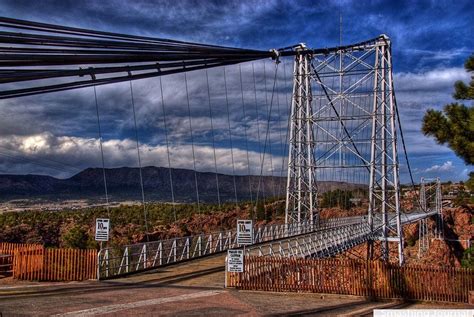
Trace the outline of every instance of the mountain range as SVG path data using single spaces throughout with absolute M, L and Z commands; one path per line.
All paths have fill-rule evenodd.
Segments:
M 103 170 L 99 168 L 88 168 L 67 179 L 62 179 L 41 175 L 16 175 L 4 174 L 0 175 L 0 201 L 6 201 L 16 199 L 34 199 L 38 198 L 56 201 L 74 199 L 102 200 L 105 196 Z M 286 177 L 266 176 L 235 176 L 223 174 L 217 174 L 221 201 L 233 201 L 236 195 L 239 200 L 249 200 L 257 195 L 258 190 L 260 197 L 284 196 L 286 185 Z M 217 202 L 216 174 L 208 172 L 197 172 L 185 169 L 171 169 L 171 178 L 173 185 L 174 199 L 178 202 L 196 202 L 196 182 L 197 182 L 200 202 Z M 105 169 L 108 194 L 110 201 L 141 200 L 141 190 L 140 173 L 138 168 L 122 167 Z M 170 168 L 149 166 L 142 168 L 143 185 L 146 201 L 172 201 L 170 181 Z M 360 185 L 337 182 L 318 182 L 318 190 L 322 192 L 339 188 L 353 189 L 360 188 Z M 234 188 L 234 178 L 235 182 L 236 194 Z

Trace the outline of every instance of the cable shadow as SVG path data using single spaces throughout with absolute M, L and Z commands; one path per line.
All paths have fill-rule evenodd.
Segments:
M 0 301 L 4 301 L 19 298 L 51 297 L 57 295 L 71 295 L 90 294 L 127 289 L 149 289 L 167 287 L 181 289 L 208 290 L 223 289 L 219 287 L 174 285 L 177 283 L 208 275 L 219 272 L 224 271 L 224 267 L 219 266 L 214 268 L 207 269 L 194 272 L 180 274 L 170 277 L 160 278 L 138 282 L 133 282 L 106 281 L 94 283 L 96 285 L 87 286 L 85 287 L 81 285 L 74 287 L 62 287 L 50 290 L 39 290 L 34 293 L 30 291 L 4 295 L 0 295 Z
M 332 311 L 345 310 L 352 308 L 356 308 L 356 307 L 365 305 L 373 302 L 369 300 L 364 300 L 351 303 L 347 303 L 329 306 L 314 309 L 298 310 L 283 313 L 269 314 L 264 315 L 268 317 L 285 316 L 314 316 L 323 313 L 327 313 Z
M 391 305 L 385 305 L 381 307 L 376 307 L 369 309 L 365 311 L 360 312 L 360 311 L 356 314 L 347 316 L 373 316 L 373 311 L 376 309 L 401 309 L 409 307 L 411 304 L 411 303 L 407 301 L 403 301 L 403 302 L 399 303 L 401 302 L 394 303 Z

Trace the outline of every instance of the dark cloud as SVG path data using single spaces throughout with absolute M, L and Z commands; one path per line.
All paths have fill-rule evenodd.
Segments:
M 453 169 L 446 177 L 461 178 L 467 167 L 447 149 L 420 135 L 420 122 L 423 112 L 430 107 L 439 109 L 451 100 L 453 80 L 468 79 L 462 68 L 463 61 L 472 51 L 474 40 L 471 34 L 474 5 L 471 1 L 388 1 L 171 1 L 39 1 L 9 0 L 0 2 L 0 14 L 9 17 L 110 31 L 250 48 L 267 49 L 304 42 L 313 47 L 327 47 L 339 44 L 339 13 L 343 18 L 343 43 L 358 42 L 384 33 L 392 37 L 396 90 L 409 150 L 415 166 L 421 173 L 427 158 L 433 160 L 433 166 L 446 166 Z M 0 166 L 2 171 L 25 172 L 39 172 L 62 176 L 73 173 L 70 167 L 59 173 L 27 162 L 30 153 L 21 148 L 27 140 L 45 139 L 50 147 L 33 155 L 37 161 L 60 160 L 78 168 L 98 165 L 100 158 L 97 154 L 97 122 L 93 88 L 2 101 L 0 105 L 0 140 L 4 149 L 0 148 Z M 251 63 L 227 68 L 227 102 L 222 68 L 208 70 L 214 131 L 211 130 L 208 93 L 205 72 L 199 71 L 187 74 L 194 142 L 198 145 L 201 166 L 209 169 L 207 148 L 212 145 L 212 132 L 222 157 L 229 152 L 231 135 L 234 147 L 243 152 L 247 147 L 255 153 L 262 149 L 267 125 L 268 107 L 275 66 L 271 61 L 266 61 L 264 74 L 262 62 L 254 62 L 257 98 L 256 102 Z M 135 134 L 129 83 L 97 87 L 98 101 L 104 140 L 109 142 L 110 165 L 135 164 L 132 148 Z M 156 78 L 133 82 L 139 138 L 152 154 L 162 153 L 165 142 L 160 81 Z M 189 120 L 184 75 L 180 74 L 162 78 L 170 146 L 190 143 Z M 280 140 L 285 137 L 292 68 L 290 60 L 284 71 L 280 65 L 275 97 L 269 137 L 273 155 L 278 159 L 285 152 Z M 190 157 L 177 150 L 175 158 L 181 167 Z M 26 156 L 26 161 L 14 163 L 10 157 L 15 155 Z M 242 110 L 242 93 L 240 89 L 240 69 L 242 74 L 245 116 Z M 161 158 L 152 159 L 150 154 L 147 161 L 156 164 L 166 164 Z M 406 173 L 402 171 L 402 179 L 406 182 Z

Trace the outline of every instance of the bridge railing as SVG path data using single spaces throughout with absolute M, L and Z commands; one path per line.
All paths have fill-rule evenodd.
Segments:
M 326 227 L 327 230 L 315 231 L 308 235 L 288 237 L 277 241 L 270 241 L 267 243 L 248 247 L 246 250 L 246 255 L 281 257 L 303 257 L 301 258 L 313 257 L 320 258 L 333 256 L 343 252 L 370 239 L 374 238 L 375 234 L 366 222 L 360 222 L 360 217 L 358 223 L 351 223 L 347 220 L 342 222 L 348 224 L 341 227 Z
M 99 279 L 109 278 L 129 273 L 141 271 L 222 252 L 230 249 L 239 247 L 237 243 L 236 230 L 226 230 L 220 232 L 175 238 L 151 242 L 141 243 L 119 247 L 113 247 L 101 249 L 98 254 L 98 260 L 97 275 Z M 289 224 L 273 224 L 261 226 L 254 228 L 254 244 L 257 244 L 312 232 L 318 230 L 322 230 L 366 222 L 366 217 L 356 216 L 344 218 L 321 220 L 318 227 L 311 223 Z

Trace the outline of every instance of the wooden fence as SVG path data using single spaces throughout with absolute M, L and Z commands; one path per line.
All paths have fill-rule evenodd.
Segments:
M 13 271 L 13 267 L 14 255 L 18 250 L 32 249 L 39 248 L 43 248 L 43 246 L 38 244 L 20 244 L 16 243 L 0 242 L 0 275 L 3 277 L 11 275 Z
M 11 275 L 11 274 L 13 270 L 13 255 L 5 254 L 0 254 L 0 276 L 4 276 Z
M 6 254 L 13 255 L 16 250 L 22 250 L 26 248 L 39 247 L 43 247 L 42 245 L 38 244 L 24 244 L 16 243 L 0 242 L 0 254 Z
M 90 279 L 95 279 L 97 275 L 97 250 L 67 249 L 47 249 L 43 248 L 33 249 L 18 250 L 14 255 L 13 268 L 13 277 L 17 279 L 28 280 L 51 281 L 78 281 Z
M 474 290 L 474 271 L 463 268 L 447 268 L 416 265 L 406 265 L 401 267 L 394 264 L 388 264 L 378 261 L 363 261 L 344 259 L 302 259 L 259 257 L 245 257 L 245 273 L 227 273 L 228 286 L 242 289 L 287 292 L 310 292 L 354 295 L 378 298 L 400 298 L 429 301 L 468 302 L 469 292 Z
M 65 249 L 46 249 L 42 245 L 30 244 L 0 243 L 0 262 L 0 273 L 7 272 L 12 272 L 13 278 L 24 280 L 55 281 L 77 281 L 91 279 L 95 279 L 97 275 L 97 250 Z

